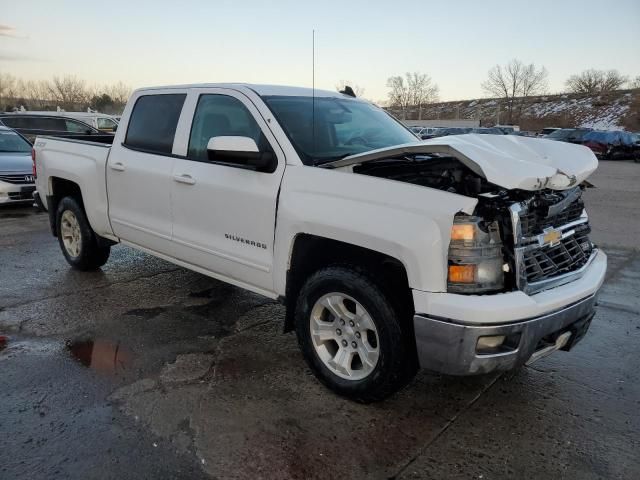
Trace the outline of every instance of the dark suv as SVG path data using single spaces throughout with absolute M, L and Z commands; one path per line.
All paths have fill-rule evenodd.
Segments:
M 27 113 L 4 113 L 0 115 L 0 124 L 8 127 L 20 133 L 32 143 L 36 136 L 41 136 L 46 135 L 60 137 L 69 137 L 77 139 L 83 139 L 101 142 L 113 139 L 113 135 L 100 131 L 89 125 L 83 122 L 70 118 L 52 115 L 30 115 Z

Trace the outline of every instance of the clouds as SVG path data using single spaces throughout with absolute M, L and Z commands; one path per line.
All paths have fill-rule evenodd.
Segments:
M 27 37 L 18 33 L 14 27 L 6 25 L 0 24 L 0 37 L 19 38 L 23 39 Z

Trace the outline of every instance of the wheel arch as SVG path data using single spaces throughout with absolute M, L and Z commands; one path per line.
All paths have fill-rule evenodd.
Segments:
M 46 199 L 51 231 L 52 235 L 57 237 L 57 209 L 60 201 L 65 197 L 70 196 L 77 199 L 79 202 L 81 207 L 84 208 L 81 187 L 77 182 L 59 177 L 53 176 L 48 179 L 49 187 L 49 194 Z
M 285 296 L 281 299 L 286 307 L 286 312 L 284 330 L 289 331 L 294 329 L 296 301 L 301 288 L 307 278 L 318 270 L 331 265 L 340 264 L 352 266 L 363 271 L 384 290 L 390 293 L 390 299 L 402 314 L 413 312 L 414 306 L 405 265 L 398 259 L 386 254 L 360 246 L 338 240 L 306 233 L 300 233 L 293 239 L 286 276 Z

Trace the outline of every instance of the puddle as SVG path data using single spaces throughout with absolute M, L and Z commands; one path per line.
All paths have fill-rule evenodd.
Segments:
M 118 343 L 114 343 L 104 340 L 83 340 L 67 343 L 67 348 L 72 356 L 81 364 L 102 374 L 115 375 L 126 370 L 131 363 L 133 356 L 131 352 L 124 348 Z

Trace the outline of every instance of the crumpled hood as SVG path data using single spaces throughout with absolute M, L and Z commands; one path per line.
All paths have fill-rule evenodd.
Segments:
M 568 189 L 582 182 L 598 167 L 598 161 L 592 151 L 584 146 L 551 140 L 510 135 L 492 135 L 466 134 L 431 139 L 414 143 L 395 146 L 350 156 L 330 164 L 334 167 L 343 167 L 404 154 L 419 154 L 440 153 L 454 156 L 476 173 L 482 176 L 492 183 L 508 189 L 520 189 L 532 191 L 548 188 L 558 190 Z

